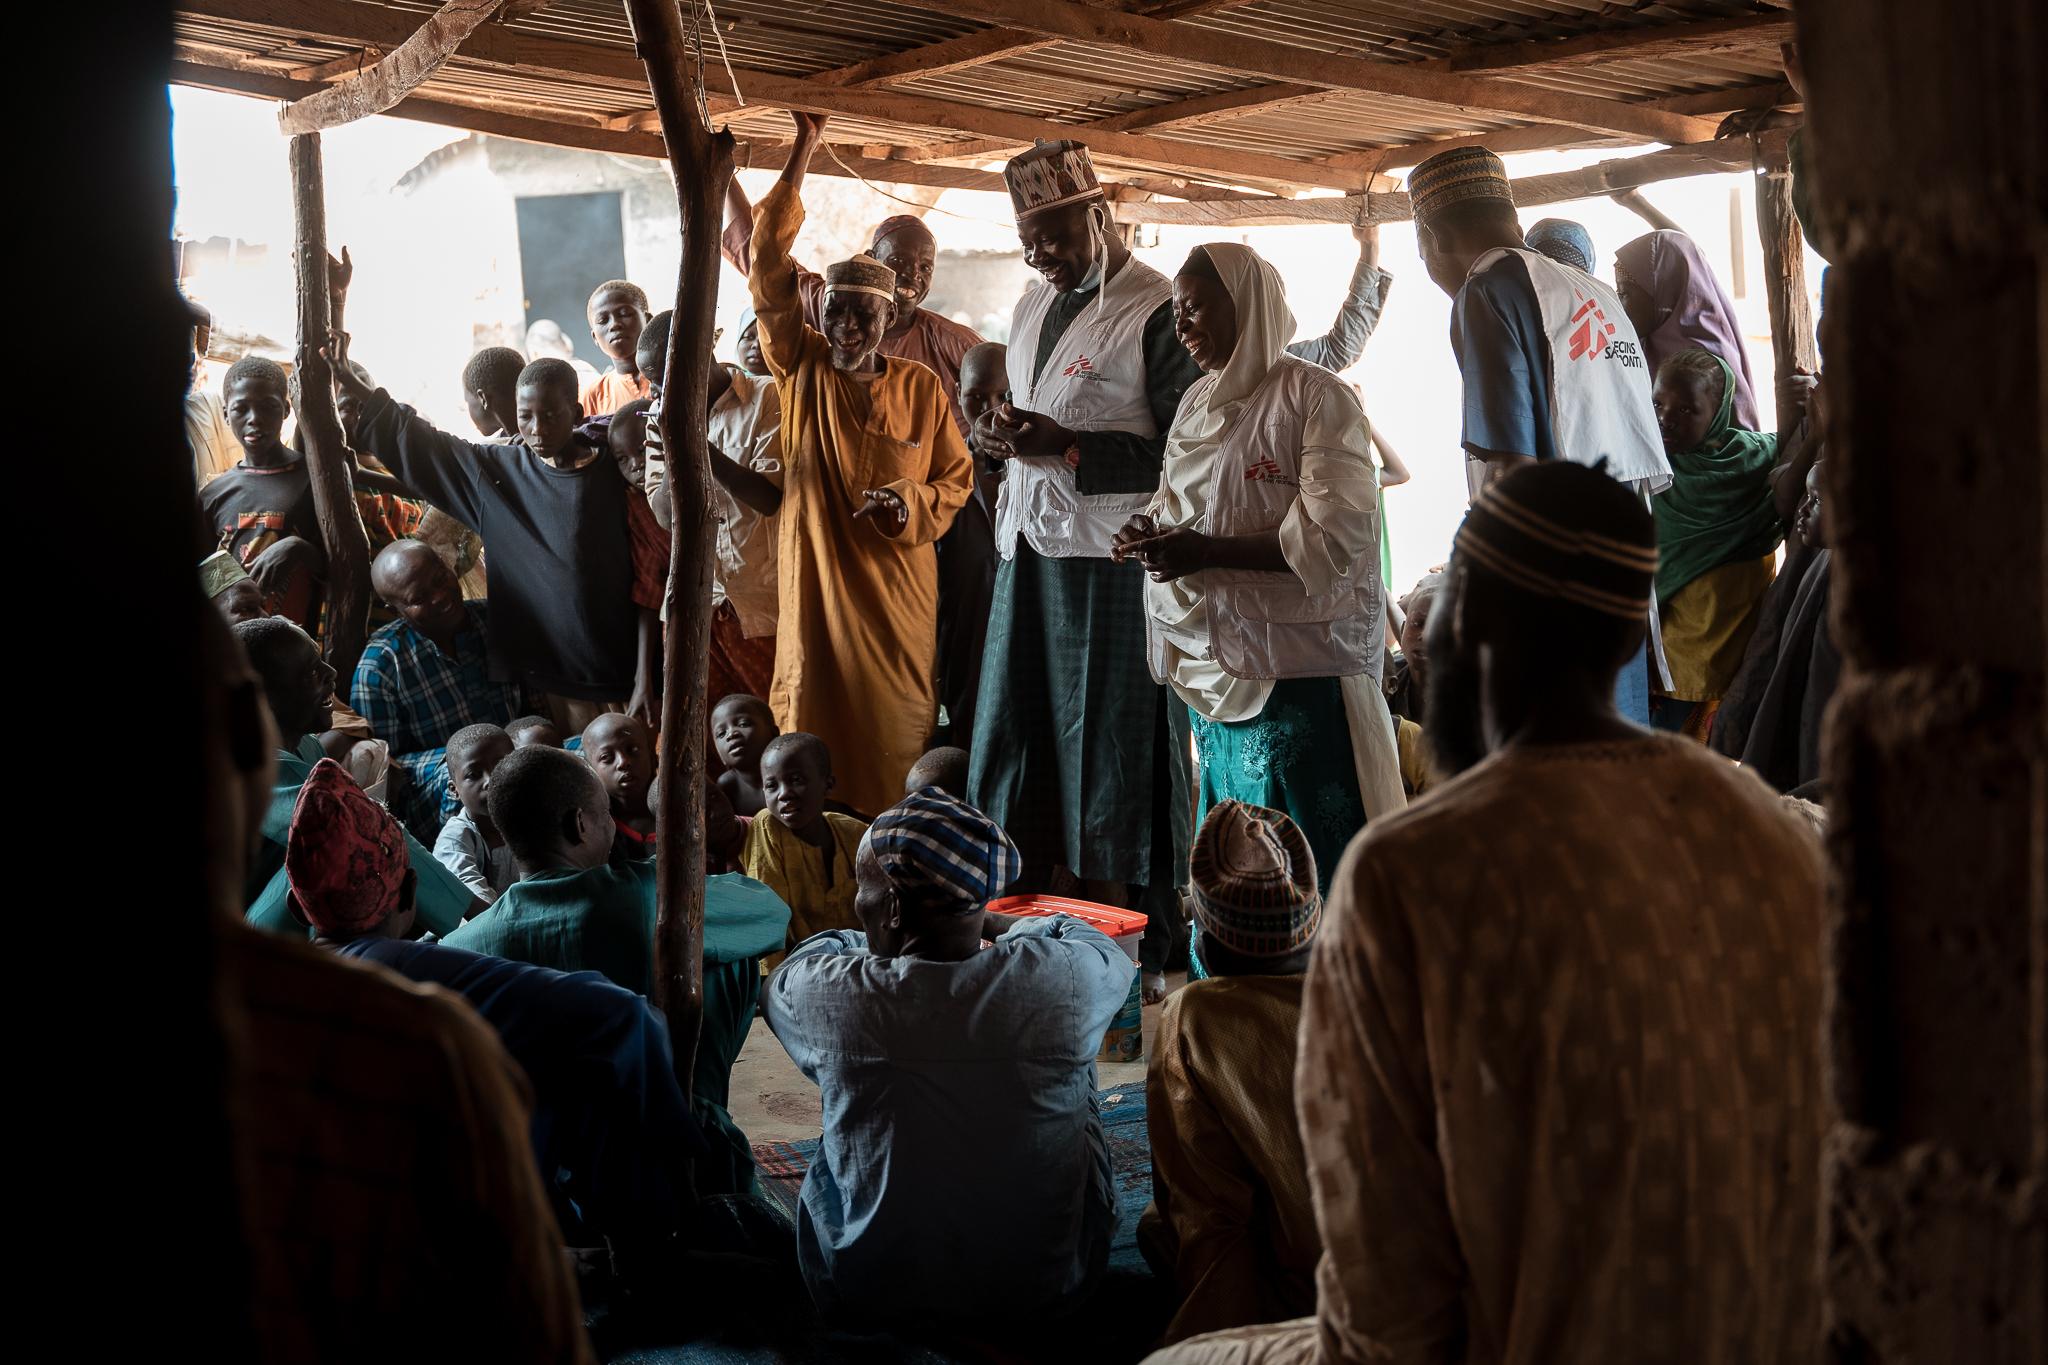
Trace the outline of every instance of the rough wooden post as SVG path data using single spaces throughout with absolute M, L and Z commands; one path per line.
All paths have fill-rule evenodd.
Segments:
M 1831 903 L 1827 926 L 1827 1083 L 1832 1112 L 1824 1163 L 1826 1359 L 1836 1365 L 2035 1365 L 2048 1358 L 2048 714 L 2044 714 L 2048 613 L 2043 555 L 2048 381 L 2048 124 L 2042 120 L 2043 26 L 2040 0 L 1799 0 L 1795 13 L 1809 93 L 1804 164 L 1831 265 L 1826 315 L 1826 525 L 1833 547 L 1830 625 L 1846 661 L 1823 746 L 1830 813 Z
M 734 140 L 728 132 L 712 133 L 699 112 L 687 65 L 689 53 L 676 0 L 627 0 L 627 12 L 660 118 L 681 215 L 683 249 L 664 375 L 660 428 L 668 463 L 666 487 L 672 500 L 673 543 L 667 602 L 658 804 L 656 966 L 655 999 L 669 1019 L 678 1075 L 689 1093 L 702 1015 L 702 955 L 705 887 L 704 811 L 707 668 L 715 527 L 710 496 L 706 409 L 717 291 L 722 207 L 733 168 Z
M 1772 346 L 1777 376 L 1782 378 L 1797 369 L 1818 372 L 1818 354 L 1805 274 L 1804 239 L 1791 204 L 1791 174 L 1789 170 L 1760 173 L 1755 180 L 1758 227 L 1762 248 L 1764 282 L 1772 332 Z
M 326 652 L 345 689 L 366 644 L 369 598 L 369 557 L 367 537 L 355 504 L 345 439 L 335 410 L 331 369 L 319 350 L 328 343 L 330 324 L 322 160 L 319 134 L 309 133 L 291 137 L 290 163 L 294 216 L 294 262 L 297 284 L 296 417 L 302 437 L 315 511 L 327 559 L 326 608 Z

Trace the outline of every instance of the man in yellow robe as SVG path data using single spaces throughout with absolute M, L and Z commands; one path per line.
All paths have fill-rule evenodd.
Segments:
M 822 333 L 807 326 L 791 247 L 804 219 L 798 190 L 825 123 L 800 113 L 797 140 L 779 181 L 757 208 L 750 285 L 763 353 L 782 394 L 779 469 L 763 473 L 714 456 L 713 472 L 735 497 L 778 521 L 779 617 L 774 675 L 769 701 L 779 727 L 818 734 L 837 758 L 838 797 L 870 817 L 899 800 L 907 771 L 923 750 L 936 720 L 937 565 L 933 545 L 972 493 L 972 462 L 939 378 L 927 366 L 877 353 L 897 306 L 893 272 L 867 256 L 828 269 Z

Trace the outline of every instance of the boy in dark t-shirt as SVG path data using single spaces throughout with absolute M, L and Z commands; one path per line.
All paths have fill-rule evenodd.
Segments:
M 605 449 L 577 438 L 582 414 L 575 372 L 566 362 L 547 357 L 522 370 L 514 393 L 518 444 L 473 444 L 433 427 L 381 389 L 370 391 L 345 364 L 345 343 L 330 355 L 341 387 L 355 389 L 363 404 L 358 430 L 359 448 L 383 462 L 399 480 L 481 535 L 491 568 L 490 678 L 521 682 L 545 696 L 547 709 L 564 731 L 580 732 L 597 713 L 656 692 L 645 674 L 660 651 L 641 647 L 644 638 L 658 642 L 656 613 L 633 602 L 633 563 L 627 531 L 628 499 L 637 495 Z
M 242 459 L 199 491 L 199 504 L 207 533 L 214 538 L 214 548 L 231 552 L 266 595 L 275 595 L 279 613 L 304 626 L 316 621 L 319 590 L 326 568 L 304 458 L 284 445 L 280 435 L 290 408 L 286 375 L 278 364 L 252 355 L 232 364 L 223 381 L 223 416 L 241 448 Z

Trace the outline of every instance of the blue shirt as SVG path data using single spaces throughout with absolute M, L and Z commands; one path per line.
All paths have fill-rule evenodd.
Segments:
M 605 1235 L 672 1229 L 689 1206 L 688 1158 L 707 1149 L 677 1082 L 666 1022 L 644 999 L 592 972 L 566 973 L 446 946 L 368 936 L 341 946 L 342 955 L 378 963 L 414 981 L 432 983 L 460 993 L 493 1028 L 534 1086 L 533 1146 L 545 1182 L 573 1204 L 588 1229 Z
M 821 1088 L 824 1139 L 803 1181 L 798 1235 L 800 1267 L 818 1307 L 894 1319 L 1010 1319 L 1051 1311 L 1092 1286 L 1105 1267 L 1117 1217 L 1111 1163 L 1095 1100 L 1097 1053 L 1104 1031 L 1126 1000 L 1136 965 L 1111 938 L 1070 918 L 1023 922 L 972 958 L 957 962 L 875 957 L 860 932 L 822 932 L 796 947 L 767 983 L 763 1014 L 796 1065 Z
M 1453 300 L 1450 339 L 1463 379 L 1463 446 L 1512 453 L 1544 461 L 1556 458 L 1551 401 L 1551 360 L 1547 334 L 1526 265 L 1511 252 L 1467 280 Z
M 458 807 L 445 766 L 445 742 L 456 732 L 475 723 L 503 724 L 520 715 L 521 692 L 516 683 L 492 681 L 487 663 L 488 605 L 482 600 L 464 602 L 468 624 L 456 634 L 452 657 L 404 619 L 381 626 L 369 638 L 350 684 L 351 705 L 389 747 L 394 766 L 404 773 L 394 811 L 410 830 L 439 829 Z

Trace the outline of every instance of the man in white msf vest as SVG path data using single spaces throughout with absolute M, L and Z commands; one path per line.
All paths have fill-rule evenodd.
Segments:
M 1135 259 L 1116 234 L 1086 147 L 1064 140 L 1036 145 L 1004 168 L 1026 263 L 1040 275 L 1018 303 L 1008 349 L 1011 398 L 975 423 L 975 448 L 1005 468 L 996 517 L 998 572 L 971 750 L 970 801 L 1007 832 L 1024 855 L 1023 889 L 1045 889 L 1061 867 L 1079 879 L 1084 898 L 1146 910 L 1150 917 L 1143 955 L 1146 997 L 1162 996 L 1167 933 L 1176 885 L 1184 882 L 1192 833 L 1187 714 L 1148 671 L 1142 583 L 1108 558 L 1112 538 L 1158 489 L 1166 437 L 1183 393 L 1201 373 L 1174 335 L 1168 279 Z
M 1595 467 L 1650 498 L 1672 482 L 1651 403 L 1652 384 L 1644 349 L 1612 289 L 1588 274 L 1526 248 L 1505 169 L 1497 155 L 1480 146 L 1445 151 L 1416 165 L 1408 181 L 1421 255 L 1431 278 L 1453 299 L 1451 341 L 1463 378 L 1463 438 L 1472 492 L 1524 463 L 1561 460 Z M 1648 726 L 1650 663 L 1659 657 L 1653 603 L 1649 644 L 1617 678 L 1616 706 L 1626 718 Z

